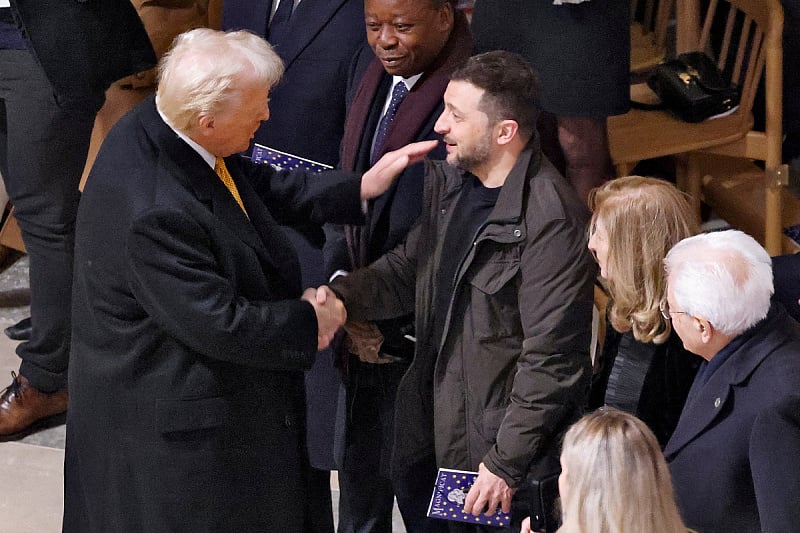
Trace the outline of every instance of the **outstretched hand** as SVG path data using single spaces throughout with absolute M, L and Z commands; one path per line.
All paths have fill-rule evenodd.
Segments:
M 330 288 L 326 286 L 321 286 L 317 289 L 309 288 L 305 290 L 301 299 L 310 303 L 314 308 L 317 320 L 318 328 L 318 350 L 322 350 L 328 346 L 337 330 L 345 323 L 347 314 L 343 303 L 336 296 Z
M 409 165 L 422 161 L 425 155 L 435 148 L 440 141 L 434 140 L 428 140 L 409 144 L 399 149 L 385 153 L 362 177 L 361 188 L 361 200 L 367 200 L 376 197 L 386 191 L 397 176 Z

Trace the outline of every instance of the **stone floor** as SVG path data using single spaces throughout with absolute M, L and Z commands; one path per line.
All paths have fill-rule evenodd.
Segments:
M 63 467 L 65 436 L 64 424 L 29 435 L 18 442 L 0 443 L 0 476 L 4 489 L 0 495 L 0 533 L 56 533 L 60 531 L 63 506 Z M 23 256 L 9 268 L 0 274 L 0 330 L 15 323 L 29 314 L 28 265 L 27 257 Z M 0 332 L 0 391 L 11 382 L 11 371 L 17 371 L 20 362 L 14 350 L 18 343 L 10 340 Z M 334 471 L 331 484 L 334 503 L 334 519 L 337 520 L 338 482 Z M 396 533 L 405 531 L 395 505 L 393 529 Z

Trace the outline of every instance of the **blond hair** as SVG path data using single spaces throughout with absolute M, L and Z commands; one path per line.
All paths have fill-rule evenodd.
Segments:
M 637 176 L 614 179 L 590 192 L 589 205 L 593 213 L 589 231 L 593 233 L 599 220 L 608 232 L 607 285 L 611 301 L 609 319 L 613 327 L 620 332 L 632 331 L 635 339 L 641 342 L 664 343 L 670 335 L 670 324 L 660 315 L 659 304 L 666 295 L 666 277 L 663 266 L 663 261 L 668 251 L 678 242 L 699 232 L 698 220 L 684 194 L 669 183 L 659 179 Z
M 162 59 L 159 65 L 158 108 L 178 131 L 188 131 L 200 115 L 215 113 L 231 102 L 236 103 L 244 84 L 254 82 L 263 86 L 266 91 L 276 84 L 283 75 L 284 67 L 282 61 L 266 40 L 252 33 L 245 31 L 222 32 L 206 28 L 198 28 L 184 33 L 176 37 L 171 49 Z
M 669 471 L 656 438 L 647 426 L 632 415 L 607 406 L 585 416 L 573 425 L 565 435 L 561 457 L 566 485 L 565 494 L 561 494 L 563 524 L 557 533 L 686 533 L 687 529 L 683 523 L 676 505 Z

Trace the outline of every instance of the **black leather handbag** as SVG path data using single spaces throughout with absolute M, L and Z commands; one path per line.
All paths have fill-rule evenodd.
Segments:
M 702 52 L 690 52 L 679 55 L 676 59 L 668 61 L 657 66 L 655 72 L 647 81 L 648 85 L 660 98 L 664 107 L 679 118 L 690 123 L 696 123 L 732 110 L 739 105 L 740 95 L 738 88 L 727 82 L 712 60 Z

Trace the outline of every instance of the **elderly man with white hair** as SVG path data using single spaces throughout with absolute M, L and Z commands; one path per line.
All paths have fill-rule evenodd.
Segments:
M 344 308 L 330 292 L 301 289 L 297 256 L 279 224 L 355 223 L 362 219 L 361 202 L 382 193 L 406 164 L 419 160 L 436 142 L 388 153 L 363 175 L 331 171 L 323 175 L 274 169 L 240 157 L 262 121 L 269 119 L 269 93 L 284 71 L 281 61 L 267 42 L 251 33 L 198 29 L 181 35 L 161 62 L 158 92 L 122 118 L 108 135 L 89 176 L 79 210 L 76 234 L 72 350 L 69 372 L 70 394 L 66 439 L 64 532 L 305 532 L 306 470 L 303 372 L 345 319 Z
M 699 370 L 676 429 L 664 451 L 670 466 L 679 506 L 687 526 L 703 533 L 757 531 L 779 532 L 800 531 L 800 503 L 797 490 L 787 488 L 797 486 L 799 457 L 776 454 L 773 450 L 786 448 L 779 439 L 795 437 L 755 430 L 754 422 L 800 389 L 800 327 L 779 304 L 771 304 L 773 285 L 770 257 L 756 241 L 742 232 L 732 230 L 695 236 L 681 241 L 670 251 L 665 260 L 668 277 L 667 300 L 661 308 L 687 349 L 706 360 Z

